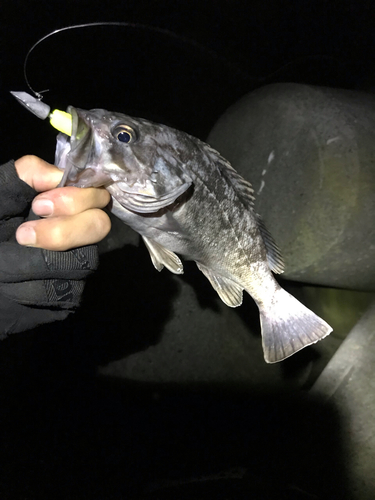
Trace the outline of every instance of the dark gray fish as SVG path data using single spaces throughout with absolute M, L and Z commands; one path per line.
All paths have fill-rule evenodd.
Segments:
M 183 264 L 178 256 L 195 261 L 225 304 L 233 308 L 242 304 L 243 289 L 253 297 L 260 311 L 263 349 L 266 362 L 271 363 L 283 360 L 301 349 L 322 339 L 332 331 L 330 326 L 279 286 L 272 273 L 283 273 L 283 263 L 279 250 L 259 217 L 253 210 L 253 190 L 250 183 L 243 179 L 219 153 L 203 142 L 185 133 L 149 121 L 99 109 L 88 111 L 72 108 L 67 109 L 73 116 L 72 137 L 60 133 L 57 139 L 56 165 L 65 170 L 62 185 L 72 185 L 80 187 L 103 186 L 111 193 L 113 201 L 112 212 L 141 235 L 148 249 L 155 268 L 161 271 L 164 266 L 177 275 L 183 273 Z

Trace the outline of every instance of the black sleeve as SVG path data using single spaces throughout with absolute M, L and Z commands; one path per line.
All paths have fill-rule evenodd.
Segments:
M 27 330 L 42 324 L 64 319 L 79 305 L 83 290 L 85 278 L 98 267 L 98 252 L 95 244 L 62 252 L 58 252 L 19 245 L 15 238 L 15 232 L 19 225 L 30 218 L 30 210 L 31 202 L 38 193 L 19 178 L 14 167 L 14 160 L 0 166 L 0 340 L 9 334 Z

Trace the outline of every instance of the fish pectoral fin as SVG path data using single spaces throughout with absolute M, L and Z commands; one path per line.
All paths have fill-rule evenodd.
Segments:
M 207 277 L 210 282 L 212 286 L 218 294 L 221 299 L 227 306 L 232 307 L 237 307 L 242 304 L 243 296 L 243 288 L 233 281 L 220 275 L 216 274 L 204 265 L 197 263 L 197 265 L 201 272 Z
M 175 274 L 183 274 L 183 265 L 181 261 L 177 255 L 152 239 L 142 236 L 144 242 L 150 254 L 151 259 L 154 266 L 160 273 L 164 266 L 170 271 Z

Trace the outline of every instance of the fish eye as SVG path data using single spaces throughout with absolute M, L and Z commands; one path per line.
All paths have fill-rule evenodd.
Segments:
M 137 136 L 135 130 L 129 126 L 125 125 L 119 125 L 114 129 L 113 134 L 120 142 L 127 144 L 133 143 L 136 140 Z

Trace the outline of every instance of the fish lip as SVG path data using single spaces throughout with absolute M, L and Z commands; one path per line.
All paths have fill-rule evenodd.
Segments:
M 67 111 L 72 117 L 72 133 L 70 139 L 71 150 L 74 150 L 82 140 L 85 137 L 90 133 L 90 126 L 84 116 L 82 111 L 72 106 L 68 106 Z
M 78 115 L 76 110 L 77 109 L 72 106 L 69 105 L 66 110 L 66 112 L 70 114 L 72 117 L 72 132 L 71 137 L 75 136 L 76 134 L 77 127 Z
M 93 145 L 93 135 L 90 121 L 84 110 L 81 110 L 70 105 L 66 110 L 72 115 L 72 133 L 70 139 L 70 155 L 74 154 L 79 148 L 79 152 L 76 156 L 75 167 L 79 170 L 83 170 L 85 169 L 89 159 Z
M 84 112 L 72 106 L 68 106 L 67 111 L 72 117 L 72 131 L 71 136 L 61 133 L 64 138 L 64 140 L 69 146 L 68 157 L 75 157 L 72 163 L 68 162 L 64 169 L 64 174 L 58 186 L 61 187 L 65 186 L 70 179 L 72 172 L 80 172 L 84 170 L 91 152 L 92 144 L 92 135 L 90 125 L 84 115 Z

